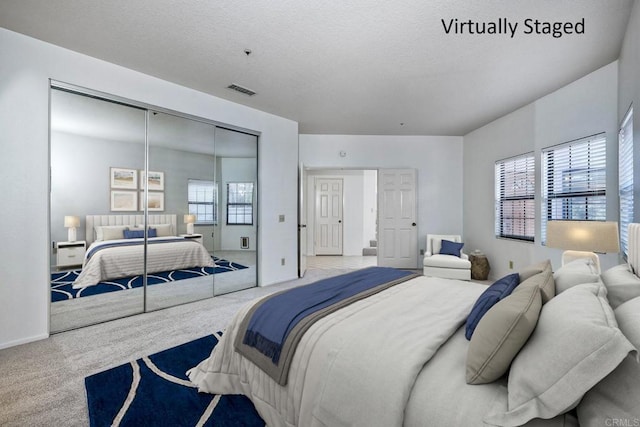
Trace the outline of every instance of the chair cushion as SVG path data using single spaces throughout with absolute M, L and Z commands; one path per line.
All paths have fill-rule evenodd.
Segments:
M 423 261 L 423 265 L 426 266 L 446 268 L 463 269 L 471 269 L 471 263 L 469 260 L 463 259 L 453 255 L 436 254 L 431 256 L 425 257 Z
M 455 256 L 460 257 L 461 253 L 464 243 L 459 242 L 455 242 L 447 240 L 442 240 L 440 249 L 439 254 L 451 255 Z

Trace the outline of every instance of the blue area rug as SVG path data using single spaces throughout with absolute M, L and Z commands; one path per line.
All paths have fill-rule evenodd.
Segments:
M 77 298 L 111 292 L 142 287 L 143 283 L 143 276 L 141 275 L 102 282 L 95 285 L 79 289 L 73 289 L 72 284 L 80 273 L 80 270 L 51 273 L 51 301 L 53 302 Z M 186 279 L 244 269 L 249 268 L 243 265 L 215 257 L 214 258 L 215 267 L 198 267 L 187 269 L 168 271 L 150 274 L 147 276 L 148 285 L 154 285 Z
M 218 341 L 219 334 L 204 337 L 85 378 L 90 423 L 91 427 L 118 425 L 125 426 L 261 426 L 265 425 L 248 398 L 238 395 L 213 395 L 205 393 L 198 393 L 184 373 L 209 356 L 211 351 Z

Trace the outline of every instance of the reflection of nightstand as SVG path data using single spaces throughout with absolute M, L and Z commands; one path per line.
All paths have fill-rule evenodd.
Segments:
M 194 240 L 200 243 L 201 244 L 203 244 L 203 235 L 201 234 L 180 234 L 180 237 L 191 240 Z
M 64 267 L 77 266 L 83 264 L 86 248 L 86 241 L 75 241 L 73 242 L 57 242 L 56 267 L 59 269 Z

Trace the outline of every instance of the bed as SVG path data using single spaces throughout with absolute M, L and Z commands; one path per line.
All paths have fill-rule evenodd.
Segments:
M 145 265 L 144 215 L 91 215 L 86 217 L 86 231 L 85 238 L 88 245 L 81 273 L 73 284 L 73 288 L 77 289 L 95 285 L 100 282 L 143 274 Z M 196 267 L 214 267 L 214 261 L 204 246 L 195 240 L 187 239 L 176 235 L 177 226 L 176 215 L 149 215 L 148 220 L 149 233 L 146 254 L 146 270 L 147 274 Z
M 633 272 L 638 270 L 638 252 L 630 251 L 629 262 L 598 275 L 588 261 L 576 260 L 553 273 L 548 261 L 528 267 L 506 281 L 518 283 L 489 307 L 476 323 L 470 341 L 465 337 L 472 315 L 491 289 L 506 290 L 502 278 L 490 287 L 474 283 L 422 276 L 411 277 L 343 306 L 316 319 L 298 339 L 285 379 L 260 367 L 260 357 L 274 359 L 274 352 L 259 355 L 258 360 L 242 347 L 248 339 L 253 317 L 280 295 L 262 298 L 239 311 L 209 357 L 187 372 L 189 377 L 201 392 L 247 395 L 268 426 L 425 426 L 438 425 L 483 426 L 569 426 L 638 425 L 640 421 L 640 367 L 637 350 L 640 345 L 640 280 Z M 632 235 L 632 249 L 640 237 L 640 227 Z

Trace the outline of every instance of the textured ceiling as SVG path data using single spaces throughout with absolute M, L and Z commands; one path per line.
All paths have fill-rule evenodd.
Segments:
M 8 29 L 214 95 L 297 121 L 301 133 L 462 135 L 559 88 L 618 58 L 633 0 L 348 0 L 199 1 L 193 0 L 1 0 L 0 5 L 0 26 Z M 479 35 L 445 33 L 441 20 L 497 22 L 500 17 L 520 25 L 514 37 L 505 34 Z M 548 21 L 585 21 L 585 34 L 556 37 L 523 33 L 526 18 Z M 250 98 L 225 88 L 233 82 L 258 92 Z

